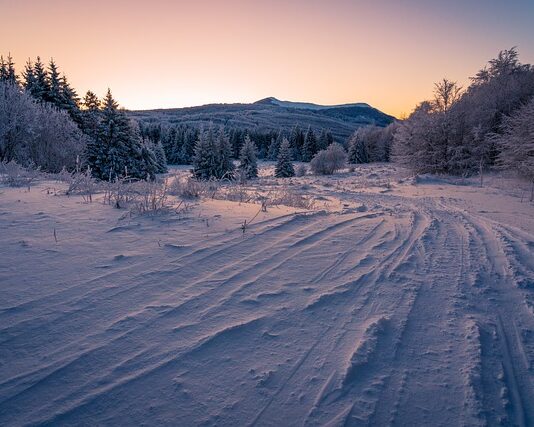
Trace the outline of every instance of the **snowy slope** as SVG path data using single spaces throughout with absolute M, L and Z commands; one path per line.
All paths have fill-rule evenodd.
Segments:
M 416 180 L 388 165 L 374 165 L 329 178 L 307 177 L 290 180 L 293 189 L 316 196 L 316 210 L 298 214 L 294 208 L 272 207 L 258 216 L 244 235 L 239 225 L 256 214 L 259 206 L 214 200 L 198 202 L 186 215 L 136 218 L 96 202 L 87 205 L 79 198 L 46 194 L 58 183 L 43 183 L 31 190 L 0 188 L 0 228 L 3 232 L 0 261 L 0 424 L 11 426 L 33 424 L 68 425 L 375 425 L 534 425 L 534 205 L 521 201 L 521 185 L 495 176 L 480 189 L 473 183 L 425 177 Z M 257 187 L 281 185 L 277 179 L 260 178 Z

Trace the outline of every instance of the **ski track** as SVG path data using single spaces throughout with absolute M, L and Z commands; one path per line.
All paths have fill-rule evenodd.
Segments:
M 0 306 L 0 425 L 245 425 L 420 426 L 477 425 L 534 425 L 534 308 L 534 237 L 527 232 L 429 197 L 360 194 L 357 199 L 376 206 L 367 212 L 337 214 L 324 212 L 288 215 L 253 224 L 244 235 L 239 229 L 178 248 L 164 247 L 164 255 L 115 263 L 109 271 L 89 277 L 82 275 L 68 285 L 36 297 L 24 294 L 16 304 Z

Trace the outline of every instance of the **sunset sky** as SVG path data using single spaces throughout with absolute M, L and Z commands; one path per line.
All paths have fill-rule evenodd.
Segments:
M 327 104 L 365 102 L 396 116 L 410 112 L 418 101 L 431 97 L 433 82 L 445 77 L 464 83 L 489 59 L 505 48 L 518 47 L 522 62 L 534 62 L 534 0 L 377 0 L 373 1 L 343 0 L 198 0 L 194 1 L 148 0 L 0 0 L 0 52 L 5 56 L 10 51 L 20 72 L 27 58 L 39 55 L 46 61 L 52 56 L 81 95 L 89 88 L 102 96 L 109 85 L 122 106 L 132 109 L 181 107 L 216 102 L 251 102 L 271 95 L 283 100 L 306 101 Z

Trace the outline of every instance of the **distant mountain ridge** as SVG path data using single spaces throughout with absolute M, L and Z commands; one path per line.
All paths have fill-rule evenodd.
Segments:
M 130 117 L 146 123 L 161 123 L 165 125 L 175 125 L 182 124 L 199 126 L 211 123 L 229 128 L 252 129 L 263 131 L 277 131 L 281 129 L 288 133 L 296 124 L 304 129 L 311 128 L 318 131 L 322 129 L 330 130 L 337 142 L 344 142 L 357 128 L 369 125 L 386 126 L 396 119 L 365 103 L 356 103 L 326 106 L 305 102 L 282 101 L 272 97 L 268 97 L 249 104 L 244 103 L 226 104 L 211 104 L 200 106 L 180 108 L 129 111 Z
M 291 108 L 304 109 L 317 110 L 337 108 L 356 107 L 361 107 L 372 108 L 369 104 L 363 103 L 353 103 L 333 105 L 322 105 L 306 102 L 281 101 L 274 97 L 268 97 L 255 102 L 253 104 L 264 104 L 275 105 L 283 107 Z

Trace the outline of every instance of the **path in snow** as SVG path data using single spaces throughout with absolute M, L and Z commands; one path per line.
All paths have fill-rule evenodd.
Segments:
M 120 248 L 137 246 L 138 228 L 113 229 L 101 218 L 71 226 L 80 233 L 69 250 L 53 247 L 20 244 L 25 227 L 35 227 L 35 214 L 18 205 L 15 196 L 5 197 L 0 215 L 1 230 L 11 230 L 2 248 L 0 278 L 7 299 L 0 301 L 0 424 L 107 425 L 157 424 L 180 425 L 534 425 L 534 320 L 532 298 L 534 283 L 534 235 L 530 232 L 459 207 L 438 197 L 360 194 L 358 200 L 378 205 L 366 212 L 316 213 L 263 217 L 244 236 L 237 226 L 202 239 L 202 232 L 190 223 L 178 224 L 182 237 L 191 234 L 187 244 L 167 233 L 165 243 L 147 251 L 148 255 L 124 255 Z M 56 201 L 41 214 L 60 227 L 68 227 Z M 83 257 L 89 261 L 73 267 Z

